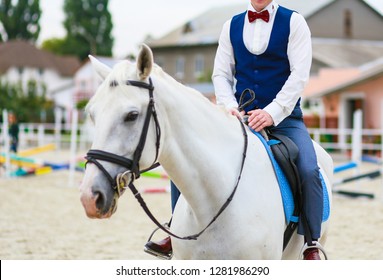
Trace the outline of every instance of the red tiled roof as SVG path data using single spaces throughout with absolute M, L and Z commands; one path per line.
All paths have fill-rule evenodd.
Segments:
M 324 68 L 319 71 L 318 76 L 312 76 L 309 81 L 306 87 L 304 92 L 304 96 L 309 97 L 316 95 L 319 93 L 354 79 L 355 78 L 360 76 L 361 72 L 358 68 L 350 68 L 338 69 L 328 68 Z
M 70 56 L 58 56 L 48 52 L 39 49 L 29 42 L 18 40 L 10 41 L 0 44 L 0 74 L 5 73 L 10 67 L 30 67 L 44 69 L 53 69 L 63 76 L 73 76 L 76 71 L 80 66 L 80 61 L 76 57 Z

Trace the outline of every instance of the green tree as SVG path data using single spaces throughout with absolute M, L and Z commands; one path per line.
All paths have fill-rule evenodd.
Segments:
M 15 1 L 9 0 L 0 0 L 0 22 L 2 26 L 0 26 L 2 29 L 0 33 L 0 41 L 5 41 L 15 39 L 23 39 L 35 42 L 38 37 L 40 32 L 40 28 L 39 21 L 41 16 L 41 12 L 39 0 L 19 0 Z
M 96 55 L 111 56 L 114 39 L 111 34 L 113 26 L 111 18 L 111 15 L 108 10 L 108 4 L 109 0 L 65 0 L 64 5 L 64 11 L 66 15 L 64 26 L 67 32 L 67 36 L 65 39 L 64 48 L 68 54 L 74 54 L 83 60 L 90 54 Z
M 30 80 L 24 90 L 21 83 L 15 84 L 11 84 L 0 81 L 0 112 L 4 109 L 14 112 L 20 122 L 41 122 L 41 117 L 43 111 L 47 117 L 46 121 L 53 122 L 53 102 L 47 100 L 45 96 L 46 92 L 46 88 L 44 86 L 39 88 L 35 80 Z
M 41 49 L 59 55 L 63 55 L 68 54 L 66 50 L 65 49 L 65 38 L 53 38 L 45 40 L 42 42 Z

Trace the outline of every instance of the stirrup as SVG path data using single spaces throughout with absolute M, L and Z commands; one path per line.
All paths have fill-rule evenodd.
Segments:
M 302 260 L 304 259 L 304 255 L 303 254 L 306 250 L 312 248 L 316 248 L 320 250 L 323 254 L 325 258 L 325 260 L 328 260 L 328 258 L 324 248 L 320 243 L 316 241 L 312 241 L 313 245 L 309 246 L 307 243 L 307 242 L 304 244 L 300 252 L 299 257 L 298 259 Z
M 173 256 L 173 252 L 170 254 L 162 254 L 152 250 L 151 249 L 144 246 L 144 252 L 145 252 L 154 256 L 161 259 L 167 260 L 171 260 Z M 158 226 L 151 234 L 148 239 L 146 243 L 150 242 L 153 236 L 160 228 Z M 165 223 L 161 225 L 165 227 L 168 229 L 169 229 L 169 223 Z

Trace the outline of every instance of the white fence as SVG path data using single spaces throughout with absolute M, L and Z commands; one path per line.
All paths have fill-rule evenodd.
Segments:
M 382 155 L 383 145 L 383 129 L 362 129 L 362 110 L 357 110 L 354 114 L 354 127 L 351 129 L 338 129 L 316 128 L 310 128 L 308 129 L 314 140 L 327 150 L 345 152 L 350 151 L 352 156 L 352 160 L 356 162 L 360 162 L 362 157 L 363 152 L 378 155 L 381 159 Z
M 72 113 L 72 123 L 67 125 L 62 126 L 61 122 L 41 124 L 33 123 L 19 123 L 19 142 L 18 149 L 21 150 L 31 148 L 41 147 L 47 144 L 55 144 L 55 148 L 59 150 L 62 148 L 70 148 L 70 179 L 73 180 L 73 175 L 75 168 L 76 154 L 78 150 L 86 150 L 90 148 L 93 131 L 88 125 L 78 125 L 78 111 L 74 110 Z M 1 124 L 0 131 L 0 155 L 3 159 L 4 157 L 5 177 L 9 177 L 10 164 L 10 142 L 8 132 L 8 114 L 6 110 L 3 110 L 2 114 L 4 122 Z
M 355 135 L 353 138 L 354 130 L 352 129 L 342 129 L 344 130 L 335 129 L 309 128 L 308 129 L 314 140 L 327 150 L 336 150 L 345 151 L 353 149 L 353 143 L 355 143 Z M 365 151 L 382 151 L 382 145 L 376 141 L 378 139 L 382 139 L 383 135 L 382 136 L 383 131 L 379 129 L 362 129 L 360 134 L 362 138 L 361 146 L 360 148 Z M 344 139 L 347 141 L 334 141 L 334 139 Z
M 71 135 L 72 129 L 71 124 L 66 124 L 61 127 L 57 128 L 57 125 L 53 123 L 19 123 L 19 148 L 20 150 L 29 148 L 33 147 L 37 147 L 53 143 L 59 150 L 61 147 L 66 148 L 70 147 L 71 140 Z M 78 140 L 80 147 L 82 147 L 90 145 L 90 141 L 87 135 L 87 126 L 79 124 L 77 130 L 77 134 L 80 136 Z M 3 136 L 3 130 L 4 129 L 0 128 L 0 139 L 4 139 Z M 2 142 L 0 142 L 1 147 Z
M 356 111 L 354 115 L 354 129 L 348 129 L 309 128 L 312 138 L 324 148 L 330 151 L 337 151 L 344 152 L 351 151 L 353 160 L 358 161 L 361 157 L 362 151 L 373 152 L 381 154 L 383 147 L 382 143 L 383 133 L 383 129 L 362 129 L 362 115 L 361 111 Z M 73 124 L 49 123 L 20 123 L 19 148 L 23 149 L 42 146 L 47 144 L 54 143 L 57 149 L 64 148 L 69 148 L 73 139 L 72 134 Z M 81 124 L 80 123 L 76 129 L 79 136 L 77 139 L 79 149 L 86 149 L 90 147 L 93 131 L 89 131 L 89 126 Z M 0 140 L 0 147 L 5 143 Z M 1 134 L 3 131 L 2 126 L 0 126 Z M 0 137 L 1 140 L 5 137 Z

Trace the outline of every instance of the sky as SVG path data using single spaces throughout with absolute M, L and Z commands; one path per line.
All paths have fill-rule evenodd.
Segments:
M 109 0 L 109 11 L 112 15 L 113 27 L 112 34 L 115 40 L 114 43 L 113 53 L 116 58 L 122 58 L 129 54 L 137 52 L 139 44 L 149 35 L 155 38 L 159 38 L 169 32 L 191 19 L 212 8 L 224 5 L 238 4 L 243 3 L 245 8 L 250 0 Z M 65 36 L 65 30 L 62 24 L 64 20 L 63 6 L 64 0 L 40 0 L 40 4 L 42 11 L 42 16 L 40 22 L 41 30 L 38 42 L 40 43 L 44 40 L 55 37 L 61 38 Z M 365 0 L 370 2 L 383 10 L 383 0 Z M 304 0 L 290 0 L 293 1 L 306 1 Z
M 112 15 L 113 27 L 112 34 L 115 40 L 114 43 L 113 53 L 115 57 L 121 58 L 131 53 L 136 53 L 139 45 L 149 34 L 154 38 L 158 38 L 164 35 L 191 19 L 210 9 L 220 5 L 229 5 L 237 3 L 243 3 L 245 8 L 249 0 L 143 0 L 109 0 L 109 11 Z M 41 30 L 38 42 L 54 37 L 60 38 L 65 36 L 65 30 L 62 24 L 65 18 L 63 11 L 63 6 L 64 0 L 40 0 L 40 6 L 42 10 L 42 16 L 40 20 Z

